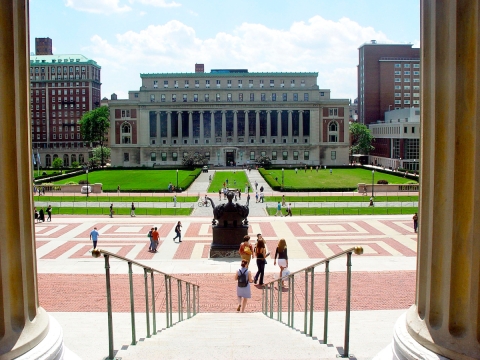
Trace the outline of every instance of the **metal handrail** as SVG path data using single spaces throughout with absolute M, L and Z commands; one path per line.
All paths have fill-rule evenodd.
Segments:
M 340 356 L 344 358 L 349 358 L 350 309 L 351 289 L 351 258 L 353 253 L 359 255 L 363 254 L 363 247 L 353 247 L 292 273 L 287 276 L 265 283 L 262 293 L 262 312 L 273 320 L 274 316 L 274 289 L 276 283 L 278 292 L 276 304 L 277 308 L 277 320 L 294 329 L 294 298 L 295 290 L 294 288 L 296 275 L 304 274 L 305 278 L 305 290 L 304 326 L 303 333 L 306 335 L 312 337 L 313 327 L 314 301 L 314 269 L 320 265 L 325 264 L 325 297 L 324 324 L 323 343 L 327 345 L 328 327 L 328 307 L 329 285 L 329 276 L 330 272 L 329 267 L 330 261 L 347 254 L 347 277 L 346 300 L 345 334 L 344 337 L 344 353 Z M 283 281 L 288 281 L 287 320 L 286 322 L 282 320 L 283 302 L 282 303 Z
M 199 285 L 181 279 L 135 261 L 98 248 L 91 251 L 93 257 L 97 258 L 103 255 L 105 260 L 106 285 L 107 301 L 108 323 L 109 351 L 108 360 L 115 360 L 114 352 L 112 310 L 112 302 L 110 278 L 110 265 L 109 261 L 110 257 L 118 259 L 127 262 L 128 266 L 130 297 L 130 303 L 132 338 L 131 345 L 137 345 L 135 321 L 134 293 L 133 284 L 133 265 L 139 266 L 143 269 L 144 277 L 147 338 L 157 334 L 156 323 L 155 298 L 155 286 L 154 273 L 164 275 L 166 327 L 168 328 L 174 326 L 172 312 L 173 312 L 172 299 L 172 279 L 177 282 L 178 298 L 178 322 L 184 321 L 184 314 L 182 284 L 185 284 L 185 296 L 187 320 L 194 316 L 199 312 Z M 152 316 L 152 334 L 150 331 L 149 292 L 148 279 L 150 273 L 151 302 Z

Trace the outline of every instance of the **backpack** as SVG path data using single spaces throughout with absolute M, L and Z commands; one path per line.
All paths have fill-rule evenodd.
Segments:
M 247 275 L 248 269 L 244 269 L 246 270 L 242 273 L 243 272 L 239 271 L 238 280 L 238 287 L 247 287 L 248 283 Z

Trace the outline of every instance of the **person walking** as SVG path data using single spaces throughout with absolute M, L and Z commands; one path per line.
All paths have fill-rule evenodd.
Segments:
M 255 184 L 255 190 L 259 189 L 258 188 L 258 183 L 256 180 L 254 184 Z
M 416 212 L 412 218 L 413 222 L 414 232 L 417 233 L 418 225 L 418 216 Z
M 35 206 L 34 208 L 34 215 L 35 223 L 38 223 L 39 219 L 39 214 Z
M 120 192 L 120 185 L 118 185 L 117 188 L 117 193 L 119 196 Z
M 177 204 L 177 200 L 176 193 L 173 198 L 174 206 L 175 208 Z
M 47 221 L 51 222 L 52 209 L 51 205 L 48 205 L 46 212 L 47 212 L 48 218 L 47 216 Z
M 235 281 L 237 281 L 237 293 L 238 303 L 237 312 L 244 312 L 248 299 L 251 298 L 251 291 L 250 284 L 252 281 L 251 273 L 248 269 L 248 263 L 246 260 L 242 260 L 240 269 L 236 271 L 235 277 Z
M 280 273 L 279 277 L 282 278 L 282 274 L 284 269 L 288 268 L 288 260 L 287 247 L 285 239 L 280 239 L 277 246 L 275 254 L 274 263 L 275 266 L 278 258 L 278 265 L 280 268 Z M 284 286 L 284 281 L 282 281 L 282 286 Z
M 131 217 L 135 217 L 136 216 L 135 213 L 135 207 L 133 202 L 132 201 L 131 208 Z
M 256 203 L 258 203 L 259 197 L 258 193 L 257 191 L 255 195 L 256 201 Z
M 266 262 L 266 251 L 265 240 L 260 236 L 257 242 L 255 250 L 256 261 L 257 265 L 257 272 L 254 278 L 254 284 L 257 284 L 258 279 L 259 281 L 259 285 L 263 285 L 264 273 Z
M 253 254 L 253 248 L 251 244 L 249 243 L 250 237 L 249 235 L 244 235 L 244 240 L 241 244 L 239 249 L 239 253 L 241 257 L 241 258 L 247 262 L 247 267 L 246 265 L 247 269 Z
M 260 193 L 264 192 L 264 188 L 262 185 L 260 188 Z
M 264 203 L 264 194 L 262 191 L 259 196 L 260 198 L 260 202 L 263 203 Z
M 98 230 L 97 232 L 97 227 L 93 227 L 95 228 L 90 232 L 90 239 L 93 243 L 93 247 L 95 250 L 97 246 L 97 242 L 99 235 Z
M 39 221 L 44 222 L 45 222 L 45 216 L 43 208 L 41 208 L 39 212 Z
M 112 219 L 114 212 L 113 207 L 113 203 L 112 202 L 109 208 L 109 215 Z
M 149 246 L 149 250 L 147 251 L 152 252 L 154 249 L 153 234 L 152 236 L 154 229 L 154 227 L 152 227 L 148 233 L 147 236 L 148 237 L 150 242 Z
M 241 200 L 241 189 L 238 189 L 238 199 Z
M 281 209 L 282 207 L 280 202 L 278 202 L 277 207 L 277 211 L 275 215 L 276 216 L 280 214 L 281 217 L 283 217 L 283 214 Z
M 181 228 L 182 226 L 180 221 L 179 220 L 175 228 L 175 230 L 176 235 L 173 239 L 174 243 L 175 241 L 175 239 L 178 238 L 180 243 L 181 241 L 182 243 L 181 236 Z
M 219 201 L 221 201 L 222 189 L 219 189 Z
M 286 216 L 288 216 L 292 217 L 291 203 L 289 203 L 289 205 L 287 207 L 286 212 Z
M 286 206 L 286 204 L 285 195 L 282 195 L 282 206 Z
M 159 251 L 157 250 L 159 243 L 159 238 L 160 238 L 159 234 L 157 230 L 157 227 L 154 227 L 152 234 L 153 243 L 152 252 L 156 253 Z

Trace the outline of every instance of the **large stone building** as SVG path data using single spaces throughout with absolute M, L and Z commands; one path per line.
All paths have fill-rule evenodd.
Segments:
M 358 84 L 358 118 L 360 123 L 367 125 L 378 120 L 383 120 L 384 113 L 390 110 L 420 106 L 420 48 L 412 48 L 412 44 L 379 44 L 374 40 L 359 47 Z
M 34 151 L 39 153 L 42 166 L 51 166 L 53 160 L 57 157 L 62 158 L 64 166 L 69 166 L 75 161 L 82 163 L 88 161 L 88 148 L 81 137 L 79 122 L 84 113 L 99 106 L 101 97 L 101 68 L 95 61 L 78 54 L 67 54 L 55 55 L 51 53 L 52 44 L 50 38 L 42 39 L 36 38 L 36 52 L 44 55 L 30 55 L 30 104 L 32 131 L 32 143 Z
M 171 166 L 181 164 L 183 156 L 189 152 L 199 152 L 208 158 L 211 165 L 233 165 L 252 164 L 261 156 L 270 157 L 273 164 L 298 166 L 339 165 L 348 163 L 349 139 L 348 133 L 349 99 L 331 99 L 329 90 L 318 89 L 316 72 L 306 73 L 289 72 L 285 73 L 252 73 L 247 70 L 213 70 L 209 73 L 203 72 L 203 66 L 197 65 L 194 73 L 169 73 L 141 74 L 142 85 L 138 91 L 130 91 L 128 99 L 118 100 L 114 94 L 108 102 L 111 114 L 110 142 L 112 166 Z

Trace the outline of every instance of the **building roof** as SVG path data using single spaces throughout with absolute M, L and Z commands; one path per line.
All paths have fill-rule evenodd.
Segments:
M 140 76 L 142 78 L 165 77 L 171 78 L 178 77 L 204 78 L 206 77 L 210 78 L 215 77 L 247 77 L 276 76 L 274 77 L 283 76 L 311 76 L 318 77 L 318 72 L 255 72 L 241 73 L 237 72 L 233 73 L 232 72 L 224 73 L 200 73 L 190 72 L 188 73 L 141 73 Z
M 61 54 L 57 55 L 34 55 L 30 56 L 30 65 L 53 65 L 51 64 L 59 65 L 70 64 L 68 65 L 79 64 L 86 64 L 93 65 L 99 68 L 102 68 L 97 63 L 97 62 L 84 56 L 80 54 Z

